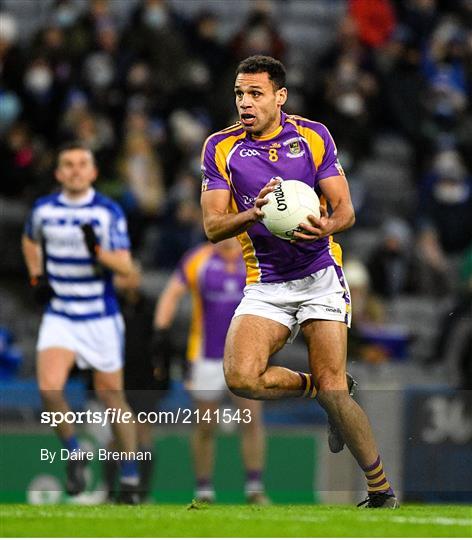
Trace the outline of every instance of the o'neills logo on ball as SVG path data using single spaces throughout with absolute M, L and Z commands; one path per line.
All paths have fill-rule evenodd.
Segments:
M 285 197 L 282 188 L 281 184 L 278 184 L 276 188 L 274 189 L 274 193 L 277 205 L 277 210 L 282 211 L 286 210 L 287 209 L 287 205 L 285 201 Z

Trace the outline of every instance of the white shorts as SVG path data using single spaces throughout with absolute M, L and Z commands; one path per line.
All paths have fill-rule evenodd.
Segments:
M 261 316 L 279 322 L 290 329 L 291 335 L 288 342 L 293 341 L 297 334 L 302 323 L 308 319 L 330 320 L 344 322 L 349 328 L 351 321 L 351 311 L 349 287 L 340 267 L 330 266 L 304 278 L 280 283 L 259 283 L 247 285 L 244 290 L 244 297 L 234 313 L 234 317 L 247 314 Z
M 225 379 L 222 360 L 216 360 L 200 359 L 191 364 L 190 381 L 191 386 L 190 390 L 193 398 L 197 400 L 206 401 L 221 401 L 228 390 Z
M 37 351 L 57 347 L 67 349 L 74 352 L 76 356 L 76 365 L 82 369 L 90 368 L 103 372 L 114 372 L 123 367 L 124 330 L 124 322 L 121 314 L 85 321 L 76 321 L 52 314 L 45 314 L 40 325 L 37 347 Z

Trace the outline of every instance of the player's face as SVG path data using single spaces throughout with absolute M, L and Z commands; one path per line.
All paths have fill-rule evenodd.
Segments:
M 94 163 L 93 157 L 90 151 L 81 149 L 73 149 L 64 151 L 60 154 L 56 171 L 56 178 L 62 185 L 65 191 L 72 195 L 79 195 L 86 192 L 97 177 L 97 170 Z
M 280 114 L 282 105 L 286 102 L 287 96 L 287 89 L 283 88 L 276 90 L 270 80 L 267 72 L 253 74 L 247 73 L 241 73 L 237 75 L 234 88 L 237 108 L 240 120 L 245 130 L 249 133 L 259 136 L 268 134 L 274 131 L 280 125 Z

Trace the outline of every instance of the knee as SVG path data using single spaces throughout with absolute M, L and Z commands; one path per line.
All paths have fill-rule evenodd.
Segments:
M 347 389 L 346 375 L 344 371 L 326 370 L 318 376 L 316 383 L 318 390 L 318 400 L 323 407 L 336 408 L 340 407 L 345 400 L 349 399 L 348 388 Z
M 224 371 L 226 383 L 231 392 L 237 396 L 249 398 L 254 397 L 259 387 L 258 377 L 232 369 L 225 369 Z
M 202 423 L 198 424 L 198 426 L 195 432 L 195 435 L 197 439 L 208 441 L 206 440 L 210 440 L 214 437 L 215 429 L 215 424 L 210 422 L 211 423 Z
M 58 385 L 54 384 L 54 381 L 44 380 L 39 382 L 39 390 L 41 398 L 44 403 L 51 403 L 64 400 L 64 395 L 63 388 L 59 388 Z
M 335 392 L 341 394 L 347 392 L 347 385 L 346 372 L 343 370 L 325 369 L 315 377 L 315 383 L 317 387 L 319 392 Z
M 96 391 L 96 396 L 102 403 L 106 407 L 113 408 L 122 408 L 127 405 L 123 390 L 109 390 L 101 389 Z

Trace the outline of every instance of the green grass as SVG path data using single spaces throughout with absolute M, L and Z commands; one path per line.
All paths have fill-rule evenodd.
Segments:
M 466 537 L 472 535 L 472 508 L 465 506 L 455 506 L 407 505 L 398 510 L 371 510 L 342 506 L 307 506 L 275 505 L 267 507 L 224 505 L 201 506 L 191 509 L 185 506 L 169 505 L 145 505 L 137 507 L 104 505 L 98 506 L 78 506 L 72 505 L 50 506 L 2 505 L 0 509 L 0 536 L 29 537 L 130 537 L 297 537 L 357 537 Z

